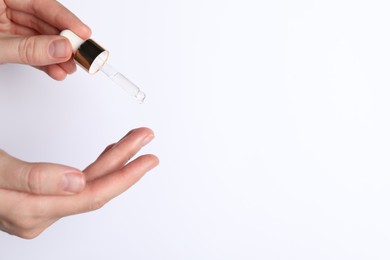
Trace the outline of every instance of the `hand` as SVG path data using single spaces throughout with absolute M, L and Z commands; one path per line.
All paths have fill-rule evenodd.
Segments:
M 140 128 L 131 131 L 118 142 L 107 147 L 97 160 L 85 169 L 83 173 L 73 168 L 61 165 L 40 163 L 27 163 L 14 158 L 4 152 L 0 152 L 0 230 L 23 238 L 30 239 L 37 236 L 56 221 L 65 216 L 82 213 L 98 209 L 115 197 L 127 190 L 134 184 L 147 172 L 159 164 L 158 158 L 153 155 L 143 155 L 129 162 L 141 148 L 152 140 L 154 136 L 152 131 L 147 128 Z
M 76 69 L 75 63 L 72 58 L 72 48 L 70 42 L 65 38 L 58 35 L 61 30 L 70 29 L 83 39 L 88 39 L 91 34 L 91 30 L 84 24 L 72 13 L 58 2 L 54 0 L 0 0 L 0 64 L 5 63 L 18 63 L 31 65 L 45 72 L 54 79 L 59 80 L 63 80 L 69 74 L 73 73 Z

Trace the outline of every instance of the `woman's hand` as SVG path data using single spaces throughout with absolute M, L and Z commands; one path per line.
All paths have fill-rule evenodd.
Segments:
M 61 30 L 70 29 L 83 39 L 88 39 L 91 34 L 91 30 L 72 13 L 57 1 L 53 0 L 0 0 L 0 64 L 5 63 L 18 63 L 31 65 L 45 72 L 54 79 L 59 80 L 63 80 L 69 74 L 73 73 L 76 69 L 75 63 L 72 58 L 72 47 L 67 39 L 58 35 Z
M 56 221 L 63 217 L 86 212 L 98 209 L 115 197 L 127 190 L 134 184 L 147 172 L 159 164 L 159 159 L 153 155 L 143 155 L 129 162 L 141 148 L 150 142 L 154 136 L 153 132 L 147 128 L 140 128 L 131 131 L 118 142 L 107 147 L 97 160 L 81 172 L 74 168 L 62 165 L 41 163 L 27 163 L 14 158 L 4 152 L 0 152 L 0 230 L 24 238 L 30 239 L 37 236 Z

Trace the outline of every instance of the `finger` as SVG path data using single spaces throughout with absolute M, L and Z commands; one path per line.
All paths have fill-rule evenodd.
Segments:
M 61 36 L 55 36 L 42 35 L 38 36 L 16 37 L 1 39 L 0 44 L 2 50 L 0 53 L 0 61 L 7 63 L 16 63 L 27 64 L 35 66 L 41 66 L 60 63 L 68 61 L 72 56 L 72 47 L 69 41 L 65 38 Z
M 113 147 L 117 144 L 115 143 L 108 145 L 105 149 L 99 156 L 98 158 L 99 158 L 103 155 Z
M 36 68 L 42 71 L 43 71 L 52 78 L 56 80 L 60 81 L 65 79 L 67 75 L 67 72 L 57 64 L 52 64 L 54 65 L 40 66 L 33 66 Z
M 47 195 L 65 195 L 79 193 L 85 188 L 85 178 L 83 173 L 74 168 L 58 164 L 44 163 L 28 163 L 17 159 L 9 155 L 2 151 L 0 151 L 0 189 L 6 189 L 29 193 Z
M 89 38 L 91 34 L 90 28 L 86 25 L 78 18 L 71 12 L 60 3 L 58 1 L 50 0 L 5 0 L 6 5 L 10 8 L 19 11 L 28 13 L 35 16 L 56 28 L 60 31 L 65 29 L 69 29 L 85 40 Z
M 42 20 L 35 16 L 30 14 L 12 9 L 7 9 L 7 17 L 12 21 L 15 23 L 25 27 L 30 28 L 40 33 L 40 34 L 53 35 L 57 35 L 59 34 L 59 30 L 51 25 Z
M 100 154 L 98 158 L 102 157 L 102 155 L 106 153 L 108 151 L 112 149 L 110 148 L 113 148 L 117 143 L 121 141 L 132 133 L 135 129 L 134 129 L 130 131 L 116 143 L 111 144 L 106 147 L 104 151 Z
M 72 74 L 76 71 L 77 67 L 76 69 L 76 64 L 74 60 L 72 59 L 69 60 L 63 63 L 57 64 L 68 74 Z
M 12 23 L 9 30 L 11 34 L 23 36 L 29 36 L 38 35 L 39 33 L 32 29 L 18 24 Z
M 87 167 L 84 171 L 86 174 L 87 181 L 95 180 L 100 177 L 120 169 L 144 146 L 150 142 L 154 137 L 152 130 L 148 128 L 139 128 L 134 130 L 120 141 L 114 146 L 98 158 L 94 163 Z
M 144 155 L 139 157 L 117 172 L 111 174 L 94 181 L 90 184 L 88 186 L 84 192 L 75 196 L 68 197 L 52 198 L 51 205 L 53 216 L 57 216 L 60 217 L 77 214 L 99 209 L 108 202 L 128 189 L 132 186 L 149 171 L 158 165 L 159 161 L 157 157 L 153 155 Z

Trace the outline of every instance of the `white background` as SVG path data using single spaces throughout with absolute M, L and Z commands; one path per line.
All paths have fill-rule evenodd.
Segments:
M 81 69 L 63 82 L 55 82 L 33 68 L 17 65 L 0 66 L 0 147 L 23 160 L 56 162 L 83 168 L 93 161 L 105 146 L 117 140 L 129 130 L 141 126 L 147 126 L 155 130 L 156 140 L 142 152 L 160 156 L 161 164 L 130 190 L 107 205 L 102 210 L 61 220 L 32 242 L 0 233 L 0 259 L 167 259 L 171 260 L 194 259 L 279 259 L 389 259 L 390 228 L 389 191 L 390 125 L 390 59 L 389 8 L 388 1 L 363 1 L 341 0 L 327 1 L 299 0 L 295 1 L 205 0 L 80 1 L 62 0 L 64 4 L 94 29 L 93 38 L 111 52 L 110 63 L 142 87 L 148 96 L 145 104 L 139 105 L 101 74 L 90 76 Z

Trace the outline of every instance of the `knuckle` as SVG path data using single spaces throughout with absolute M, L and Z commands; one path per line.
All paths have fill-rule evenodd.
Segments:
M 108 201 L 100 197 L 96 197 L 90 202 L 89 207 L 89 211 L 94 211 L 102 208 L 107 202 Z
M 35 37 L 25 37 L 27 38 L 23 38 L 19 43 L 18 47 L 18 51 L 19 57 L 21 62 L 25 64 L 30 64 L 34 65 L 36 63 L 34 58 L 35 56 L 36 51 L 37 51 L 35 47 L 36 46 L 35 42 Z
M 42 191 L 43 172 L 40 166 L 36 164 L 37 165 L 33 165 L 27 172 L 24 183 L 25 183 L 26 190 L 32 193 L 36 194 L 40 194 L 43 192 Z

